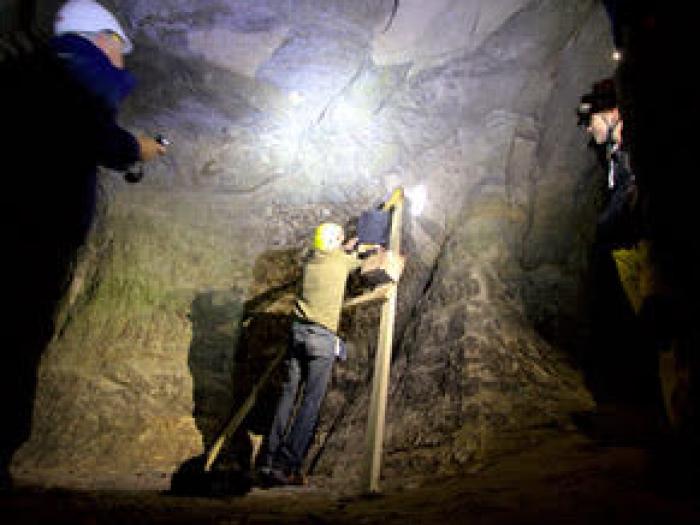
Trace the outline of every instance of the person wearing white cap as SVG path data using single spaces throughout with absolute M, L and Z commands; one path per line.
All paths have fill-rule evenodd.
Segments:
M 109 52 L 110 57 L 115 56 L 120 62 L 123 54 L 129 54 L 133 49 L 133 45 L 118 21 L 110 12 L 99 4 L 91 0 L 71 0 L 64 4 L 55 17 L 54 26 L 54 35 L 60 35 L 71 33 L 87 35 L 100 47 L 104 45 L 104 41 L 112 37 L 112 40 L 120 44 L 120 46 L 106 46 L 109 50 L 116 49 L 120 51 L 119 55 Z M 121 63 L 119 67 L 124 67 Z
M 116 17 L 100 4 L 92 0 L 69 0 L 57 12 L 54 23 L 55 42 L 67 43 L 69 47 L 76 45 L 75 38 L 81 38 L 90 42 L 105 55 L 113 67 L 119 70 L 124 70 L 124 55 L 129 54 L 133 49 L 133 44 Z M 165 153 L 165 147 L 156 140 L 148 136 L 138 136 L 138 143 L 140 160 L 150 160 Z M 133 86 L 133 81 L 125 72 L 121 75 L 112 73 L 115 81 L 112 91 L 114 98 L 123 98 Z M 57 56 L 75 57 L 73 53 L 65 53 L 65 49 L 61 47 Z M 123 89 L 118 88 L 123 85 Z
M 0 438 L 0 489 L 10 484 L 8 467 L 14 453 L 28 435 L 39 357 L 54 333 L 55 308 L 66 292 L 80 247 L 84 245 L 96 214 L 98 190 L 98 166 L 124 171 L 141 161 L 154 159 L 166 150 L 152 137 L 138 137 L 120 126 L 116 119 L 120 104 L 136 83 L 133 76 L 124 69 L 123 55 L 133 49 L 133 44 L 115 17 L 98 3 L 90 0 L 70 0 L 61 7 L 55 19 L 53 39 L 24 55 L 0 63 L 0 120 L 5 132 L 0 142 L 3 164 L 2 203 L 5 249 L 13 255 L 8 262 L 4 299 L 11 305 L 4 342 L 7 349 L 0 359 L 0 415 L 5 423 Z

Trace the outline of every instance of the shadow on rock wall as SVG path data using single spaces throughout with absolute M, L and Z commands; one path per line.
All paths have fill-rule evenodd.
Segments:
M 255 263 L 253 292 L 260 292 L 247 302 L 239 290 L 208 291 L 198 294 L 192 303 L 190 316 L 193 332 L 188 361 L 193 380 L 193 417 L 202 436 L 205 452 L 184 462 L 173 476 L 171 490 L 174 494 L 199 495 L 243 494 L 250 489 L 254 464 L 262 439 L 269 429 L 279 390 L 281 367 L 273 368 L 274 359 L 286 349 L 291 320 L 288 300 L 297 284 L 296 262 L 298 253 L 294 251 L 265 252 Z M 208 453 L 221 434 L 226 432 L 226 439 L 209 472 L 204 471 Z M 242 410 L 246 411 L 246 402 L 256 390 L 254 404 L 234 431 L 227 426 Z M 261 381 L 271 368 L 267 381 Z
M 240 291 L 234 289 L 229 291 L 207 291 L 198 294 L 192 303 L 189 317 L 192 324 L 193 335 L 189 350 L 188 364 L 193 380 L 194 417 L 196 425 L 202 436 L 205 449 L 210 448 L 221 425 L 228 415 L 233 396 L 234 362 L 239 333 L 239 322 L 243 308 L 243 302 Z

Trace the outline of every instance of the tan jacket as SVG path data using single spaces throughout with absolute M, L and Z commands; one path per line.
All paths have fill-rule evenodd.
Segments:
M 349 273 L 360 266 L 360 262 L 355 254 L 347 254 L 341 248 L 330 252 L 315 251 L 311 258 L 305 265 L 302 289 L 301 295 L 296 299 L 295 314 L 300 319 L 319 324 L 336 333 L 338 328 L 347 279 Z

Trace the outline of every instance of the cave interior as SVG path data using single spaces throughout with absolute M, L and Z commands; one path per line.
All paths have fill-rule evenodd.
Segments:
M 131 171 L 99 166 L 94 186 L 87 190 L 65 159 L 86 157 L 94 138 L 74 121 L 69 105 L 56 110 L 58 90 L 46 78 L 54 20 L 63 0 L 1 0 L 0 5 L 0 101 L 5 131 L 7 262 L 6 343 L 2 353 L 3 432 L 0 447 L 1 523 L 699 523 L 700 461 L 697 246 L 692 230 L 697 192 L 691 164 L 699 114 L 691 68 L 696 25 L 690 7 L 652 0 L 434 0 L 101 0 L 135 44 L 124 60 L 137 85 L 119 107 L 118 122 L 134 136 L 168 137 L 165 153 Z M 315 227 L 322 222 L 340 223 L 351 237 L 363 212 L 378 209 L 398 187 L 404 195 L 400 240 L 406 266 L 397 287 L 381 455 L 381 491 L 367 491 L 367 429 L 383 307 L 377 302 L 343 310 L 338 334 L 346 343 L 349 359 L 336 362 L 304 465 L 309 486 L 265 489 L 256 485 L 255 462 L 281 390 L 292 312 Z M 625 201 L 634 216 L 634 239 L 614 246 L 601 241 L 601 217 L 611 200 L 606 153 L 575 120 L 581 97 L 606 77 L 614 80 L 623 127 L 621 143 L 637 186 Z M 372 286 L 365 277 L 351 273 L 346 292 L 357 296 Z

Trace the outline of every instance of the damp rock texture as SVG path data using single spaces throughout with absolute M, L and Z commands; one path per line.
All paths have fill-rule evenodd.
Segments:
M 31 483 L 89 487 L 164 487 L 181 464 L 205 452 L 285 342 L 291 302 L 310 234 L 319 220 L 346 222 L 381 201 L 394 187 L 423 187 L 428 199 L 422 210 L 409 198 L 402 243 L 409 262 L 400 286 L 396 344 L 389 402 L 385 464 L 387 476 L 402 479 L 428 471 L 447 472 L 475 467 L 494 453 L 531 446 L 541 428 L 566 428 L 568 413 L 590 408 L 592 400 L 564 351 L 577 340 L 576 318 L 594 219 L 592 161 L 584 135 L 575 125 L 575 106 L 592 80 L 610 73 L 608 23 L 600 4 L 591 0 L 425 1 L 415 0 L 174 0 L 170 2 L 117 0 L 112 3 L 133 36 L 137 47 L 126 63 L 140 80 L 122 115 L 124 125 L 137 132 L 164 133 L 173 143 L 166 157 L 147 167 L 143 183 L 128 186 L 117 173 L 102 173 L 101 212 L 56 317 L 56 331 L 39 367 L 31 437 L 14 455 L 13 476 Z M 346 314 L 341 331 L 352 347 L 349 361 L 337 365 L 307 466 L 315 473 L 348 487 L 359 479 L 378 316 L 376 306 Z M 274 400 L 274 379 L 241 429 L 263 434 Z M 246 463 L 225 448 L 221 462 Z

